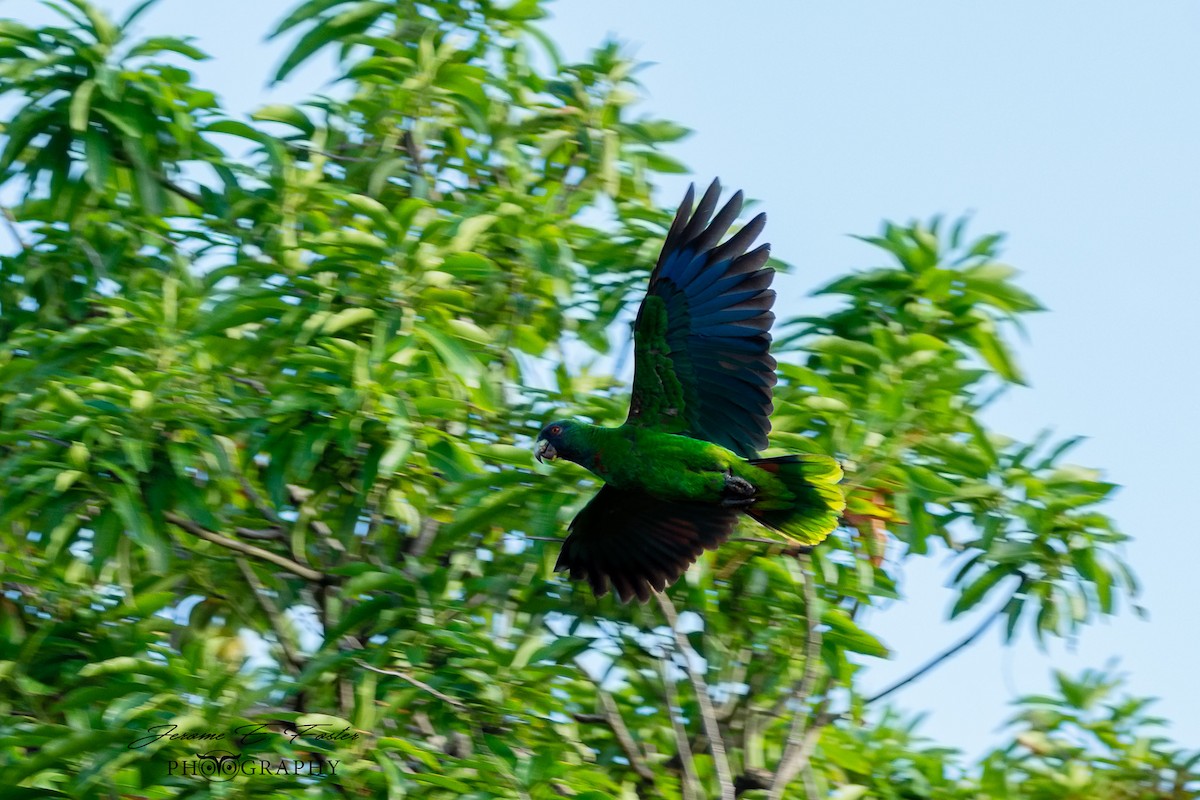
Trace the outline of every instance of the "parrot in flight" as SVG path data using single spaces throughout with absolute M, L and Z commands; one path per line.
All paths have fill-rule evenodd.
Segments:
M 677 580 L 704 550 L 713 549 L 729 537 L 743 514 L 797 542 L 814 546 L 836 528 L 846 502 L 838 485 L 843 471 L 832 457 L 809 454 L 756 457 L 768 444 L 776 361 L 770 354 L 774 270 L 767 267 L 769 244 L 749 249 L 766 224 L 762 213 L 722 244 L 721 240 L 742 209 L 742 192 L 737 192 L 713 217 L 721 192 L 719 181 L 713 181 L 693 213 L 694 186 L 690 186 L 668 232 L 634 324 L 634 381 L 626 423 L 614 428 L 561 419 L 543 426 L 534 445 L 537 461 L 567 459 L 589 470 L 605 484 L 571 522 L 554 570 L 568 571 L 572 581 L 586 578 L 597 598 L 613 589 L 622 603 L 636 596 L 642 603 Z

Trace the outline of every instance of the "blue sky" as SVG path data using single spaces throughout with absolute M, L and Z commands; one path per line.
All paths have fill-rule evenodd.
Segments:
M 1200 73 L 1200 4 L 1183 0 L 1136 3 L 1018 0 L 985 4 L 952 0 L 742 3 L 690 0 L 559 0 L 546 29 L 574 59 L 612 33 L 653 66 L 640 74 L 648 94 L 644 109 L 697 130 L 675 151 L 704 183 L 714 176 L 762 201 L 775 253 L 797 267 L 779 283 L 781 318 L 813 309 L 805 293 L 835 275 L 877 263 L 874 251 L 845 234 L 875 232 L 881 221 L 973 213 L 973 232 L 1008 232 L 1007 261 L 1024 271 L 1023 284 L 1051 310 L 1032 319 L 1020 353 L 1032 387 L 1012 392 L 988 416 L 996 430 L 1027 439 L 1044 427 L 1089 437 L 1072 460 L 1106 469 L 1107 478 L 1125 486 L 1107 509 L 1134 538 L 1126 552 L 1143 583 L 1148 622 L 1129 614 L 1089 627 L 1073 648 L 1056 642 L 1043 653 L 1027 641 L 1006 649 L 993 634 L 894 699 L 903 709 L 931 711 L 922 730 L 937 741 L 976 753 L 995 741 L 1013 696 L 1046 690 L 1053 667 L 1073 672 L 1117 658 L 1133 692 L 1162 698 L 1155 711 L 1171 721 L 1170 733 L 1181 745 L 1200 748 L 1200 692 L 1194 691 L 1200 548 L 1191 512 L 1200 440 L 1197 420 L 1200 273 L 1194 239 L 1200 215 L 1200 122 L 1194 80 Z M 218 91 L 235 112 L 326 90 L 327 62 L 310 65 L 276 90 L 264 88 L 284 49 L 261 38 L 293 2 L 163 0 L 140 24 L 146 34 L 193 34 L 215 58 L 196 69 L 200 82 Z M 951 600 L 945 556 L 933 556 L 904 568 L 905 602 L 867 621 L 897 652 L 896 660 L 870 668 L 866 687 L 883 687 L 962 635 L 978 618 L 944 623 Z M 49 17 L 33 0 L 5 0 L 0 14 L 33 23 Z M 674 204 L 688 179 L 664 181 L 663 204 Z M 109 8 L 128 9 L 129 0 L 109 0 Z

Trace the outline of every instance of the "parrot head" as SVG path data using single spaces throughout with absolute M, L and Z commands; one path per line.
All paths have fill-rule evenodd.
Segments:
M 581 455 L 580 449 L 583 443 L 580 439 L 581 427 L 579 423 L 568 420 L 562 420 L 548 423 L 538 435 L 534 450 L 535 457 L 540 463 L 558 458 L 564 458 L 576 462 Z

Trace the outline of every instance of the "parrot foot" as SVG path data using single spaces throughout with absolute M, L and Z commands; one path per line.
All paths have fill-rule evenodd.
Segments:
M 721 505 L 727 507 L 744 507 L 753 503 L 756 490 L 754 486 L 743 478 L 726 473 L 725 478 L 724 492 L 726 496 L 722 498 Z

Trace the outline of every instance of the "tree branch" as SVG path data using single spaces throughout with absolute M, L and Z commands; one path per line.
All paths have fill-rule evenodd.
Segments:
M 239 526 L 235 528 L 235 532 L 240 536 L 251 539 L 268 540 L 280 540 L 284 538 L 284 532 L 279 528 L 253 529 Z
M 818 790 L 814 774 L 812 768 L 811 761 L 805 765 L 802 772 L 802 776 L 805 788 L 806 796 L 812 800 L 818 799 Z
M 203 207 L 203 201 L 201 196 L 174 183 L 165 174 L 147 169 L 148 174 L 163 188 L 198 206 Z M 136 168 L 133 160 L 122 148 L 117 148 L 112 154 L 115 161 L 127 168 L 132 169 Z
M 808 736 L 808 716 L 803 707 L 811 693 L 817 677 L 817 664 L 820 656 L 821 636 L 818 627 L 819 615 L 814 576 L 810 572 L 810 561 L 808 556 L 800 556 L 802 584 L 805 599 L 806 632 L 805 663 L 801 677 L 790 694 L 799 706 L 796 710 L 785 748 L 771 786 L 769 796 L 770 800 L 779 800 L 788 784 L 807 763 L 815 738 Z M 790 696 L 784 696 L 779 703 L 786 703 Z M 776 708 L 782 711 L 778 703 Z
M 795 699 L 799 704 L 803 704 L 811 694 L 817 675 L 816 667 L 820 659 L 821 637 L 818 627 L 819 615 L 813 575 L 809 571 L 811 562 L 807 555 L 797 557 L 801 563 L 802 589 L 805 597 L 806 619 L 805 662 L 801 677 L 790 692 L 779 698 L 770 711 L 770 717 L 780 716 L 789 701 Z
M 285 527 L 284 522 L 253 486 L 243 470 L 239 468 L 236 471 L 236 477 L 246 497 L 254 507 L 266 520 L 279 527 Z
M 432 517 L 426 517 L 421 524 L 417 536 L 409 541 L 406 550 L 408 554 L 416 558 L 421 558 L 432 544 L 440 527 L 440 523 Z
M 201 196 L 174 183 L 168 178 L 160 173 L 153 173 L 153 177 L 162 187 L 197 206 L 203 207 L 203 201 Z
M 990 614 L 973 630 L 959 642 L 942 652 L 908 675 L 885 689 L 865 699 L 863 704 L 870 704 L 888 696 L 907 685 L 916 681 L 948 659 L 967 647 L 983 635 L 995 620 L 1004 613 L 1007 607 L 1007 603 L 1000 606 Z
M 786 556 L 797 557 L 811 553 L 813 548 L 809 545 L 802 545 L 773 539 L 758 537 L 735 537 L 728 540 L 734 542 L 764 544 L 770 546 L 768 549 L 778 549 L 780 554 Z
M 818 740 L 824 727 L 839 716 L 826 713 L 830 701 L 826 697 L 818 705 L 811 718 L 811 722 L 805 725 L 808 717 L 798 713 L 788 738 L 788 750 L 782 759 L 769 795 L 769 800 L 780 800 L 787 785 L 799 772 L 807 767 Z
M 659 661 L 668 713 L 677 745 L 677 757 L 679 758 L 683 774 L 681 785 L 683 800 L 701 800 L 700 784 L 695 768 L 694 759 L 687 732 L 682 722 L 680 706 L 668 670 L 669 660 L 664 656 Z
M 568 212 L 570 199 L 588 177 L 586 170 L 580 180 L 574 183 L 568 183 L 568 177 L 570 172 L 574 167 L 579 166 L 581 151 L 577 148 L 572 154 L 564 168 L 561 193 L 557 199 L 555 213 L 561 216 Z
M 410 157 L 415 175 L 428 183 L 428 198 L 436 202 L 442 198 L 436 187 L 436 177 L 430 177 L 425 174 L 425 161 L 421 147 L 410 127 L 404 131 L 402 139 L 402 148 Z
M 267 594 L 266 588 L 245 559 L 240 557 L 235 559 L 236 563 L 254 592 L 256 599 L 266 615 L 278 639 L 285 659 L 297 673 L 302 669 L 302 661 L 290 642 L 290 635 L 283 623 L 282 615 L 279 609 Z
M 443 693 L 414 677 L 402 671 L 382 669 L 371 665 L 361 659 L 355 658 L 355 663 L 368 670 L 376 673 L 400 678 L 436 698 L 448 704 L 462 712 L 468 712 L 468 707 L 461 701 Z
M 0 216 L 2 216 L 11 235 L 15 242 L 22 251 L 27 251 L 31 248 L 25 241 L 18 227 L 18 221 L 15 216 L 9 208 L 5 206 L 0 206 Z
M 164 516 L 167 521 L 193 535 L 233 551 L 275 564 L 304 579 L 315 582 L 323 582 L 327 577 L 321 572 L 301 564 L 293 560 L 257 546 L 226 537 L 202 527 L 196 523 L 173 512 L 167 512 Z
M 722 736 L 704 677 L 692 668 L 692 657 L 699 657 L 691 646 L 686 637 L 678 628 L 678 618 L 672 602 L 664 593 L 657 593 L 656 598 L 673 633 L 677 649 L 684 658 L 684 666 L 693 686 L 720 785 L 720 795 L 723 800 L 735 800 L 735 788 Z
M 28 432 L 28 436 L 31 438 L 49 442 L 64 447 L 70 447 L 72 443 L 62 439 L 38 432 Z
M 603 712 L 602 718 L 612 730 L 617 741 L 629 761 L 634 772 L 645 782 L 653 783 L 655 777 L 653 771 L 647 766 L 645 759 L 636 742 L 632 737 L 611 694 L 605 690 L 597 688 L 597 692 Z
M 249 387 L 259 394 L 265 396 L 269 396 L 270 392 L 262 381 L 247 377 L 234 375 L 229 378 L 235 382 Z
M 731 674 L 728 679 L 721 682 L 731 684 L 742 684 L 746 676 L 748 664 L 753 655 L 749 647 L 742 647 L 738 654 Z M 736 712 L 744 696 L 736 692 L 730 692 L 728 697 L 717 710 L 717 717 L 719 722 L 725 723 L 731 720 Z

